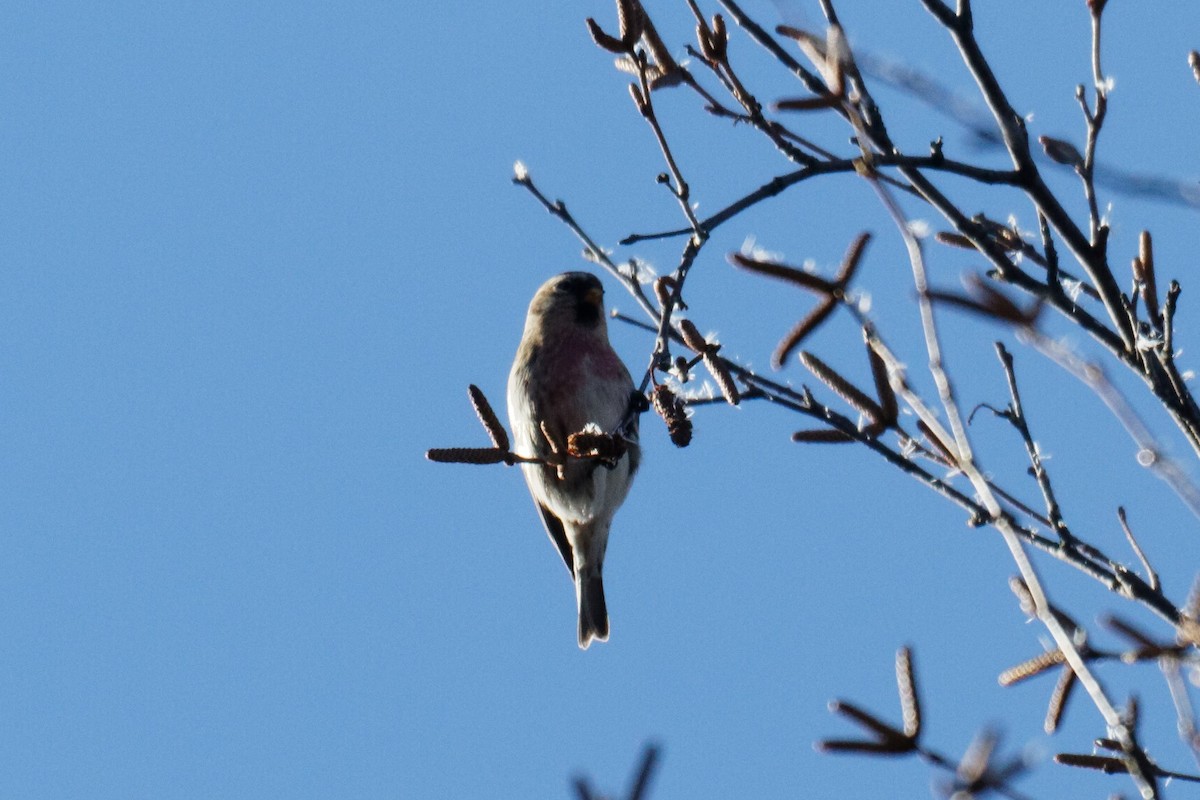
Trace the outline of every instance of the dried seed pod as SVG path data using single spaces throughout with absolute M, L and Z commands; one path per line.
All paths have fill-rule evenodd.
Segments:
M 652 404 L 656 412 L 666 423 L 670 440 L 678 447 L 687 447 L 692 437 L 692 424 L 686 413 L 685 407 L 675 394 L 665 385 L 659 385 L 654 387 L 652 394 Z
M 468 387 L 469 396 L 476 413 L 496 448 L 506 452 L 510 449 L 510 442 L 506 431 L 482 391 L 476 385 L 472 384 Z
M 570 456 L 577 458 L 595 458 L 614 461 L 624 455 L 627 448 L 624 440 L 598 430 L 585 430 L 568 435 L 567 451 Z
M 1083 158 L 1075 146 L 1069 142 L 1048 136 L 1042 135 L 1038 139 L 1048 157 L 1054 162 L 1078 168 L 1083 167 Z
M 507 451 L 496 448 L 436 448 L 426 451 L 426 459 L 441 463 L 492 464 L 504 462 L 508 455 Z

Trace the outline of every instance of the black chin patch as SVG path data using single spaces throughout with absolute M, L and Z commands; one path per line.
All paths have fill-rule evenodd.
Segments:
M 577 303 L 575 307 L 576 317 L 576 322 L 581 325 L 587 327 L 594 327 L 599 323 L 601 311 L 597 305 L 590 302 L 582 301 Z

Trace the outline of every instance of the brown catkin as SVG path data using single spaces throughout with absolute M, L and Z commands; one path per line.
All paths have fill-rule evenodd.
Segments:
M 478 417 L 485 428 L 495 447 L 503 451 L 508 451 L 510 447 L 510 442 L 506 431 L 482 391 L 476 385 L 471 384 L 468 389 L 470 399 Z
M 507 455 L 505 451 L 495 448 L 436 448 L 426 451 L 426 459 L 442 463 L 491 464 L 504 462 Z

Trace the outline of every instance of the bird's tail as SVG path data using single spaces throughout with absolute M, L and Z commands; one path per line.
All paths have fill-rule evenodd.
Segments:
M 584 564 L 578 571 L 576 577 L 576 589 L 578 609 L 578 643 L 580 648 L 587 650 L 593 639 L 606 642 L 609 637 L 609 625 L 601 572 L 590 564 Z

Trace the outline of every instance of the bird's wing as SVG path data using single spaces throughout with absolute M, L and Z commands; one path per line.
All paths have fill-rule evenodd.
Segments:
M 537 506 L 547 532 L 560 553 L 568 570 L 573 579 L 575 575 L 574 560 L 571 546 L 567 538 L 563 523 L 549 508 L 539 502 Z

